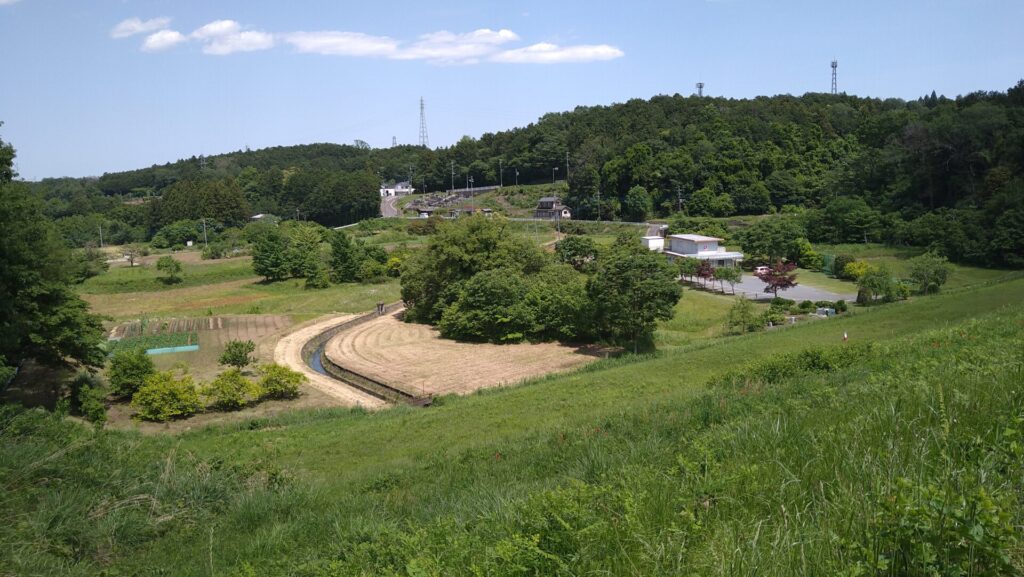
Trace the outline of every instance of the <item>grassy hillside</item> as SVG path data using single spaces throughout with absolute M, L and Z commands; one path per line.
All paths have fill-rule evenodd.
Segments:
M 614 574 L 860 574 L 885 564 L 899 574 L 925 574 L 929 561 L 943 569 L 967 562 L 974 574 L 1011 574 L 1021 569 L 1020 450 L 1014 439 L 1024 412 L 1020 395 L 1023 280 L 976 290 L 921 299 L 784 330 L 708 341 L 698 338 L 708 321 L 663 328 L 662 335 L 698 334 L 652 358 L 601 362 L 588 370 L 464 398 L 447 398 L 429 410 L 400 408 L 376 414 L 340 410 L 301 412 L 173 437 L 92 431 L 37 413 L 6 410 L 0 419 L 0 476 L 4 481 L 1 565 L 18 574 L 147 574 L 170 566 L 180 575 L 517 574 L 587 574 L 602 569 Z M 698 310 L 709 295 L 685 294 Z

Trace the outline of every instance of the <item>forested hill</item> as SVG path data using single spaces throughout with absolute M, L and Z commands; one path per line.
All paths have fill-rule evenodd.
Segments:
M 807 233 L 813 240 L 846 241 L 870 239 L 898 243 L 941 245 L 951 258 L 999 265 L 1024 263 L 1013 256 L 1024 254 L 1020 239 L 1024 228 L 1024 85 L 1023 81 L 1005 92 L 978 92 L 952 99 L 932 95 L 913 101 L 823 94 L 787 95 L 742 100 L 669 96 L 548 114 L 529 126 L 474 138 L 465 137 L 452 147 L 433 150 L 408 145 L 386 149 L 330 144 L 280 147 L 190 159 L 134 171 L 106 174 L 96 180 L 45 181 L 39 185 L 58 218 L 91 211 L 118 218 L 99 195 L 161 195 L 183 182 L 221 182 L 222 192 L 238 196 L 250 211 L 305 215 L 324 224 L 340 224 L 374 214 L 376 181 L 412 179 L 421 191 L 449 188 L 453 161 L 457 188 L 471 175 L 476 185 L 497 184 L 500 160 L 505 183 L 533 183 L 568 178 L 567 200 L 579 217 L 639 220 L 681 209 L 693 216 L 804 212 L 803 221 L 829 223 Z M 138 214 L 126 228 L 149 233 L 175 219 L 200 217 L 202 203 L 186 202 L 195 214 L 151 208 L 145 220 Z M 857 226 L 842 226 L 835 213 L 854 214 Z

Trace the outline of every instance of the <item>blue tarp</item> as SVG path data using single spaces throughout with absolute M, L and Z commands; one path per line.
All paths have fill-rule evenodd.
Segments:
M 146 354 L 151 355 L 165 354 L 170 353 L 191 352 L 199 350 L 199 344 L 194 345 L 189 345 L 173 347 L 168 347 L 148 349 L 146 350 Z

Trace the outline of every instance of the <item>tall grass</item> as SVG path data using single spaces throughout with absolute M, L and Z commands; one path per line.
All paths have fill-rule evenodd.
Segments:
M 1024 521 L 1020 490 L 1024 469 L 1018 435 L 1024 418 L 1024 355 L 1019 346 L 1024 314 L 1010 311 L 883 345 L 816 347 L 738 368 L 689 401 L 662 402 L 577 425 L 454 452 L 441 448 L 401 465 L 366 469 L 339 491 L 327 491 L 269 463 L 200 459 L 169 439 L 92 432 L 38 413 L 3 412 L 4 512 L 5 568 L 40 574 L 94 574 L 112 568 L 127 574 L 228 575 L 476 575 L 690 574 L 697 575 L 1012 575 L 1024 568 L 1019 528 Z M 373 415 L 325 413 L 319 419 L 373 419 Z M 390 417 L 409 421 L 420 413 L 405 408 Z
M 35 412 L 0 412 L 1 566 L 12 574 L 339 575 L 513 575 L 656 574 L 712 575 L 1012 575 L 1022 570 L 1020 491 L 1024 480 L 1019 435 L 1024 425 L 1024 326 L 1019 281 L 969 293 L 936 297 L 773 333 L 693 342 L 648 358 L 602 361 L 598 367 L 514 388 L 445 402 L 429 410 L 402 408 L 379 413 L 334 410 L 292 414 L 171 438 L 93 431 Z M 846 344 L 828 336 L 845 329 L 853 338 Z

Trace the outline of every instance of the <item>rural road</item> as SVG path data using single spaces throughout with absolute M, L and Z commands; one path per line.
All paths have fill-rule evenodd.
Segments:
M 310 339 L 335 326 L 356 317 L 358 315 L 339 315 L 305 325 L 281 338 L 275 347 L 274 356 L 275 362 L 288 367 L 303 374 L 311 386 L 330 396 L 346 406 L 372 409 L 386 406 L 384 401 L 315 371 L 307 365 L 302 356 L 302 348 Z
M 383 197 L 381 200 L 380 209 L 382 217 L 397 217 L 400 213 L 397 206 L 397 197 L 392 196 L 390 197 Z

